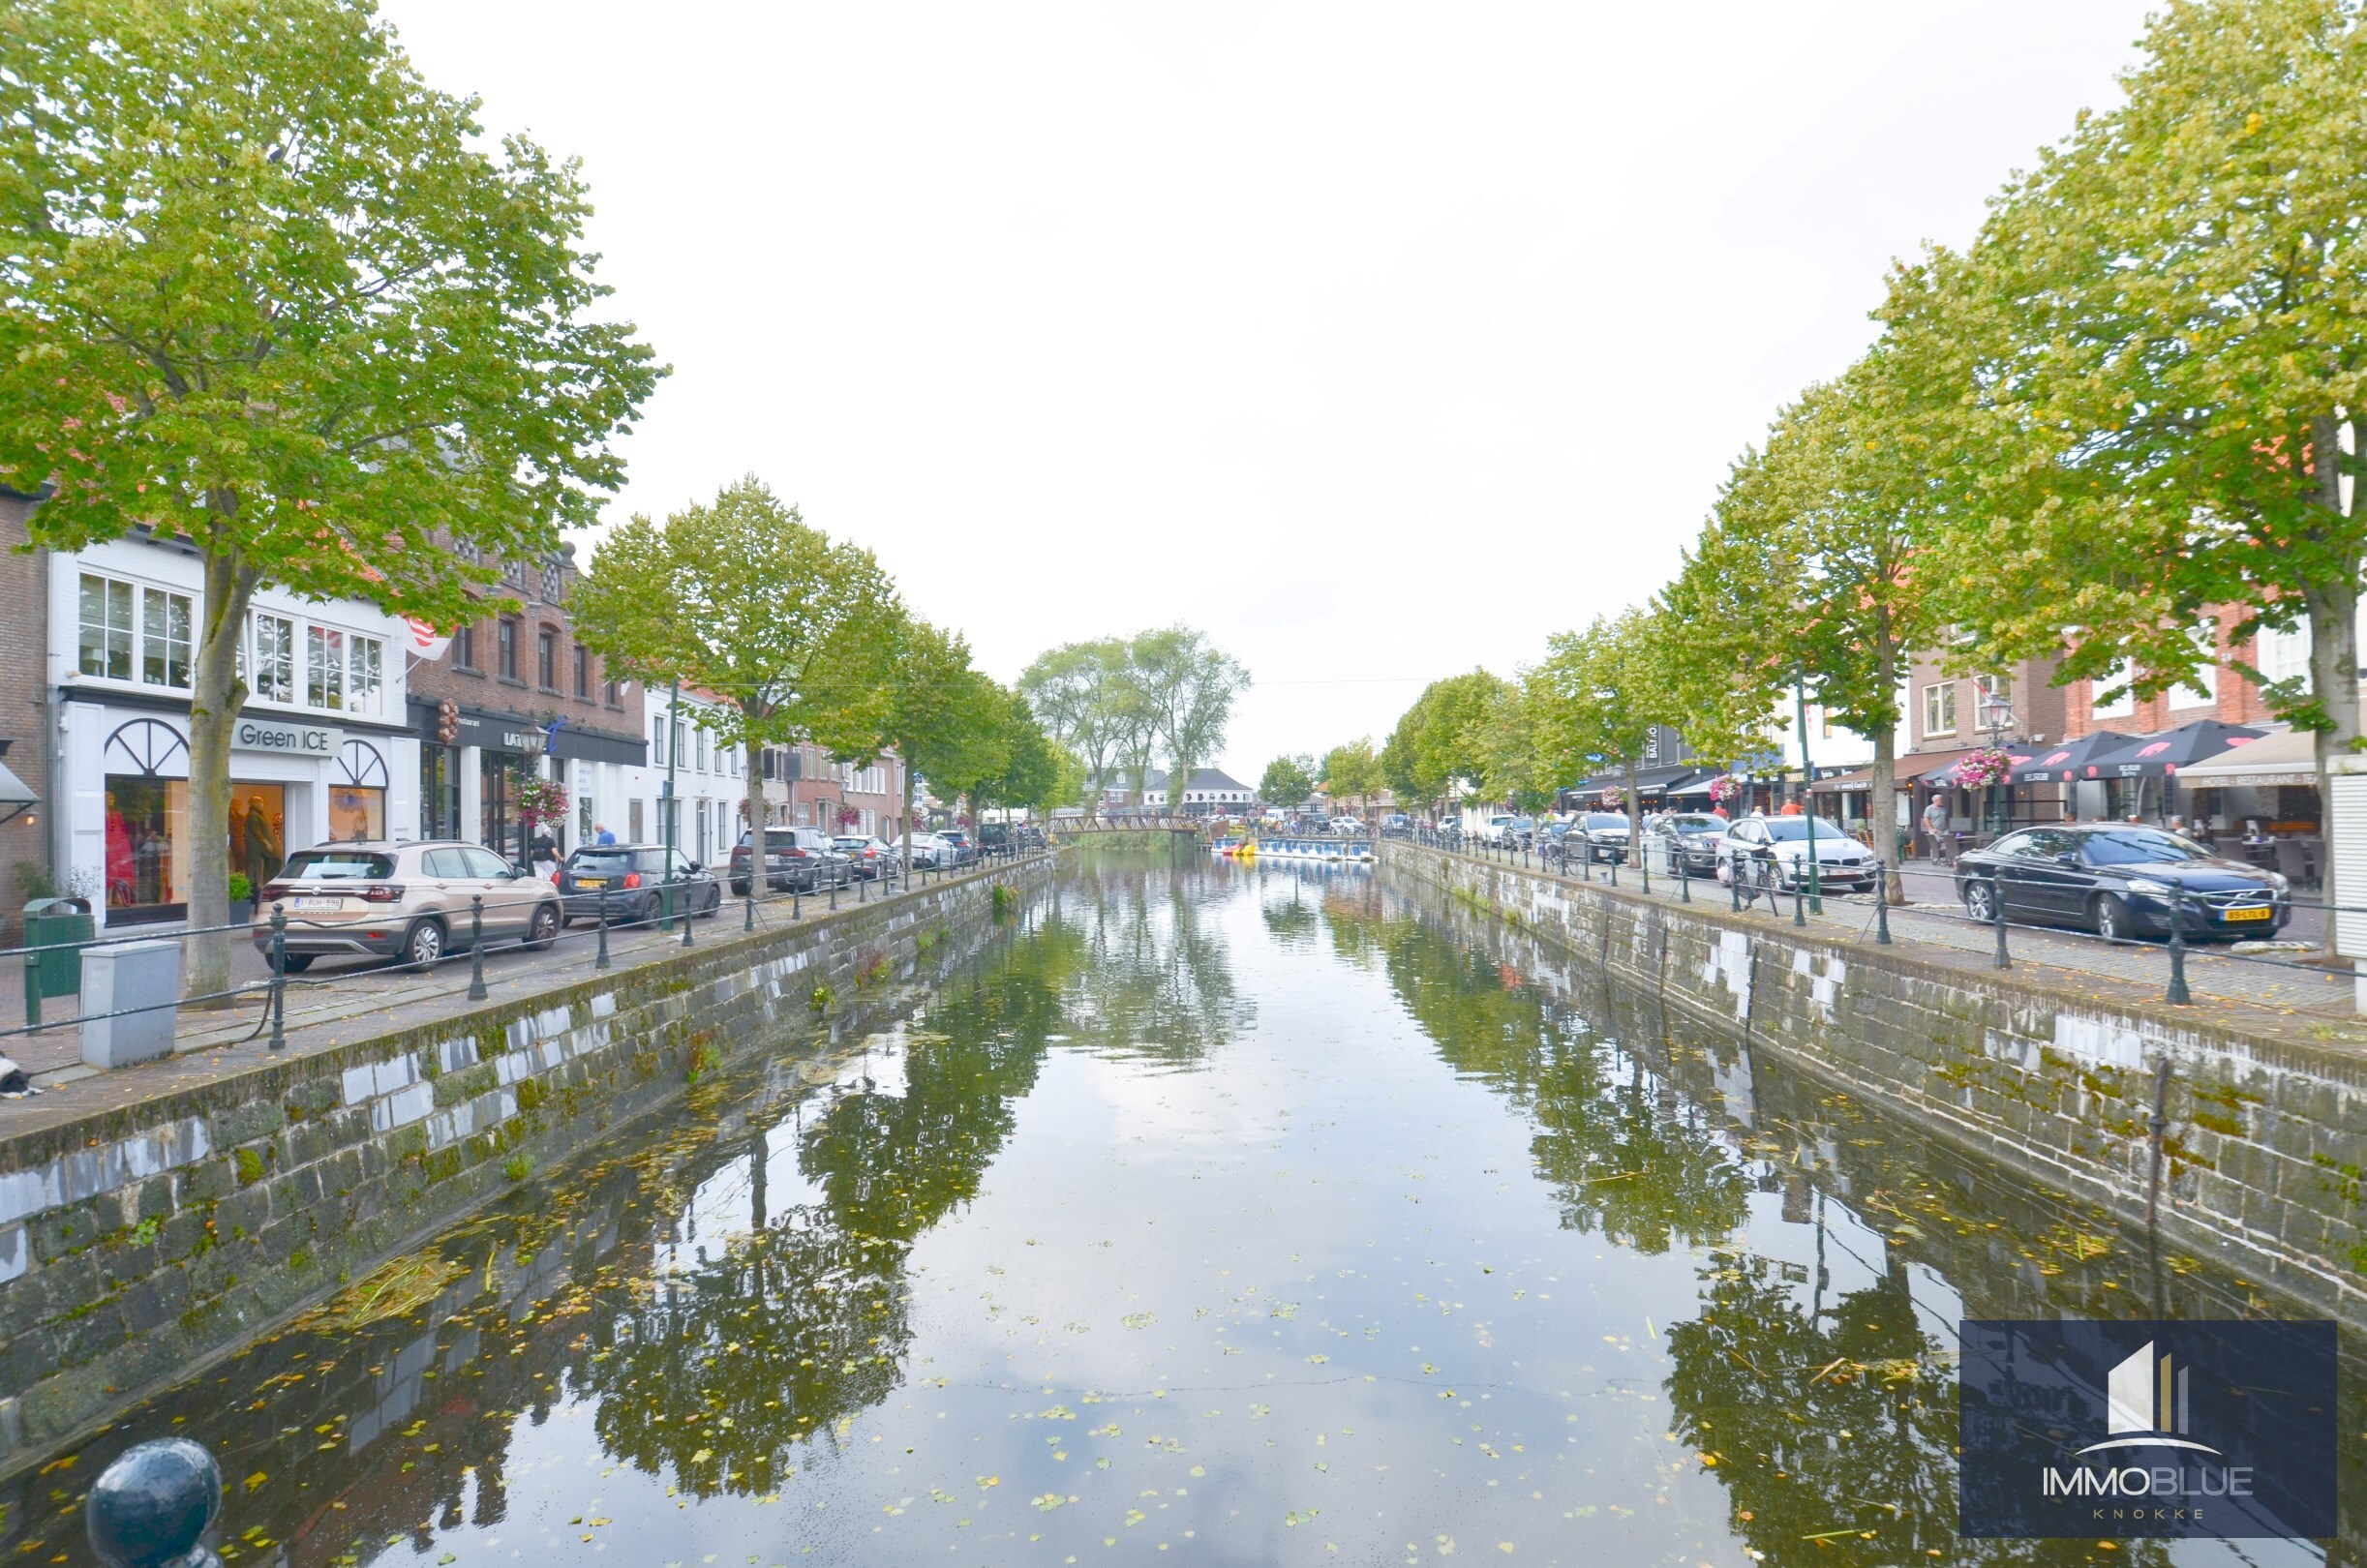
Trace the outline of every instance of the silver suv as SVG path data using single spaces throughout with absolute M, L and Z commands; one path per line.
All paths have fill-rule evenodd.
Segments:
M 259 892 L 251 937 L 267 959 L 271 950 L 271 908 L 279 905 L 286 915 L 286 967 L 290 973 L 303 971 L 323 954 L 352 953 L 393 956 L 422 970 L 470 944 L 473 901 L 482 898 L 482 935 L 487 946 L 518 942 L 537 950 L 551 947 L 562 925 L 558 889 L 478 845 L 457 842 L 356 841 L 297 851 Z

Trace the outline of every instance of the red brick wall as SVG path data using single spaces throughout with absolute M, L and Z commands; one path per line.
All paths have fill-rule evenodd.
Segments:
M 2233 644 L 2231 634 L 2247 614 L 2239 607 L 2222 607 L 2214 613 L 2221 653 L 2214 696 L 2207 701 L 2191 689 L 2137 701 L 2129 713 L 2095 717 L 2092 706 L 2097 682 L 2077 680 L 2068 688 L 2069 708 L 2067 736 L 2077 738 L 2104 728 L 2130 734 L 2157 733 L 2213 717 L 2233 724 L 2263 724 L 2273 719 L 2257 686 L 2228 661 L 2236 656 L 2255 664 L 2258 653 L 2256 643 Z
M 411 695 L 432 702 L 447 698 L 466 705 L 537 715 L 555 711 L 565 716 L 569 726 L 630 738 L 642 735 L 645 728 L 640 686 L 629 681 L 620 685 L 620 706 L 612 709 L 603 702 L 601 661 L 592 656 L 589 699 L 575 698 L 573 682 L 575 643 L 565 610 L 566 596 L 580 575 L 569 553 L 563 563 L 559 603 L 545 603 L 541 570 L 530 565 L 523 586 L 504 582 L 498 590 L 522 602 L 513 618 L 518 623 L 518 678 L 514 683 L 498 675 L 498 630 L 494 617 L 475 621 L 476 670 L 463 670 L 457 663 L 459 640 L 434 663 L 414 663 L 409 676 Z M 538 685 L 536 631 L 546 626 L 556 634 L 554 691 Z
M 28 538 L 26 522 L 35 503 L 29 498 L 0 490 L 0 604 L 9 607 L 0 618 L 0 736 L 11 742 L 2 760 L 42 800 L 35 810 L 0 826 L 0 943 L 16 944 L 23 898 L 15 868 L 19 861 L 49 865 L 50 760 L 56 732 L 47 691 L 47 551 L 17 551 Z

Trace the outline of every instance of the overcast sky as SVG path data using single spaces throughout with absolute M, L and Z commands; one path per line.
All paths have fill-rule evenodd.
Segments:
M 1802 385 L 1839 371 L 1866 343 L 1888 258 L 1971 236 L 1988 195 L 2085 106 L 2110 104 L 2145 13 L 2139 0 L 1896 0 L 1688 5 L 1288 6 L 1252 3 L 862 5 L 386 0 L 384 10 L 431 82 L 482 97 L 485 123 L 583 160 L 616 303 L 674 368 L 626 444 L 631 483 L 613 512 L 662 511 L 753 470 L 825 529 L 873 547 L 919 613 L 966 631 L 986 669 L 1007 680 L 1048 645 L 1180 620 L 1201 627 L 1253 672 L 1224 761 L 1251 783 L 1270 756 L 1385 733 L 1427 679 L 1483 664 L 1504 675 L 1540 653 L 1545 636 L 1644 598 L 1671 573 L 1731 460 Z

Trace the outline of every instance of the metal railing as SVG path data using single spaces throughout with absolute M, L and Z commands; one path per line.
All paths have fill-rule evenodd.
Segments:
M 2231 947 L 2246 940 L 2241 931 L 2215 918 L 2208 896 L 2180 888 L 2156 897 L 2163 906 L 2159 934 L 2107 934 L 2075 921 L 2016 917 L 1997 878 L 1953 865 L 1935 868 L 1951 877 L 1958 892 L 1956 904 L 1913 904 L 1913 918 L 1985 935 L 1991 968 L 2014 966 L 2013 931 L 2134 954 L 2160 952 L 2162 1000 L 2176 1007 L 2195 1000 L 2190 965 L 2199 948 L 2208 948 L 2213 962 L 2301 975 L 2328 983 L 2352 979 L 2350 969 L 2331 970 L 2296 946 L 2278 950 L 2237 952 Z M 1807 877 L 1788 875 L 1772 859 L 1757 859 L 1747 875 L 1717 876 L 1732 914 L 1749 914 L 1763 898 L 1770 912 L 1804 929 L 1812 916 L 1834 917 L 1844 911 L 1864 911 L 1857 939 L 1895 946 L 1891 878 L 1903 869 L 1876 858 L 1869 886 L 1863 890 L 1810 886 Z M 1449 830 L 1423 829 L 1411 834 L 1417 844 L 1472 859 L 1616 888 L 1623 859 L 1596 859 L 1550 842 L 1543 850 Z M 2297 912 L 2314 911 L 2328 919 L 2344 914 L 2367 914 L 2367 907 L 2298 896 L 2289 889 L 2236 907 L 2268 909 L 2260 921 L 2270 938 Z M 1702 879 L 1697 859 L 1679 869 L 1662 861 L 1660 891 L 1653 887 L 1648 852 L 1635 865 L 1642 874 L 1637 894 L 1695 903 L 1691 883 Z
M 261 1008 L 252 1030 L 228 1043 L 244 1043 L 269 1032 L 271 1049 L 285 1046 L 287 993 L 326 989 L 419 968 L 402 953 L 322 975 L 296 975 L 288 969 L 289 933 L 350 930 L 351 920 L 317 920 L 288 912 L 283 899 L 249 921 L 195 928 L 117 931 L 74 941 L 0 948 L 0 964 L 19 963 L 25 980 L 25 1023 L 0 1029 L 0 1040 L 193 1006 L 258 1002 Z M 692 947 L 697 920 L 720 917 L 728 903 L 742 903 L 743 932 L 758 929 L 760 911 L 774 912 L 786 903 L 791 923 L 806 919 L 809 899 L 824 906 L 809 913 L 820 916 L 839 909 L 841 893 L 857 907 L 868 903 L 875 886 L 881 896 L 1003 868 L 1041 852 L 1006 845 L 984 849 L 949 867 L 917 860 L 907 881 L 900 854 L 869 876 L 830 877 L 827 887 L 771 887 L 772 875 L 741 878 L 745 887 L 735 894 L 729 870 L 693 877 L 670 877 L 656 885 L 656 908 L 647 913 L 612 904 L 610 891 L 561 893 L 552 883 L 537 907 L 560 906 L 560 922 L 545 938 L 533 924 L 516 935 L 487 937 L 482 894 L 451 922 L 466 931 L 466 950 L 448 946 L 430 968 L 468 961 L 470 1000 L 489 998 L 484 967 L 487 952 L 551 951 L 578 943 L 592 946 L 595 971 L 612 967 L 611 932 L 679 932 L 679 946 Z M 40 970 L 44 959 L 167 939 L 181 944 L 212 934 L 259 946 L 268 974 L 200 993 L 178 995 L 103 1011 L 45 1020 Z M 590 930 L 575 929 L 578 920 L 591 921 Z

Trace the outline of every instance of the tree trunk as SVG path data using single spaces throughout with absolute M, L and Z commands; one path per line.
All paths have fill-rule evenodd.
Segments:
M 2302 588 L 2311 629 L 2310 672 L 2312 696 L 2327 726 L 2315 732 L 2315 760 L 2321 807 L 2321 901 L 2330 908 L 2342 902 L 2335 879 L 2331 810 L 2331 759 L 2353 751 L 2361 734 L 2356 629 L 2358 562 L 2353 558 L 2346 570 Z M 2344 509 L 2341 492 L 2341 421 L 2330 415 L 2313 419 L 2313 475 L 2316 487 L 2315 502 L 2332 516 L 2328 527 L 2340 529 Z M 2321 951 L 2328 960 L 2336 957 L 2335 918 L 2329 913 L 2322 925 Z
M 1868 816 L 1874 842 L 1872 847 L 1879 860 L 1887 866 L 1885 897 L 1894 905 L 1907 902 L 1897 852 L 1895 740 L 1895 728 L 1878 728 L 1873 739 L 1874 754 L 1870 769 L 1871 799 Z
M 1632 868 L 1642 867 L 1645 849 L 1641 837 L 1641 807 L 1637 765 L 1630 759 L 1624 763 L 1624 774 L 1626 786 L 1625 801 L 1629 829 L 1629 857 Z
M 228 920 L 228 826 L 230 739 L 248 690 L 237 670 L 237 652 L 258 572 L 217 532 L 204 561 L 204 589 L 198 639 L 194 653 L 187 811 L 190 855 L 189 925 L 195 930 L 225 926 Z M 186 995 L 205 995 L 227 990 L 230 984 L 233 933 L 218 930 L 190 939 Z M 217 514 L 234 514 L 237 498 L 219 492 L 209 498 Z
M 749 895 L 758 898 L 770 890 L 767 880 L 765 805 L 760 748 L 749 714 L 743 706 L 744 789 L 743 806 L 749 835 Z M 728 869 L 729 854 L 727 849 L 724 858 Z

